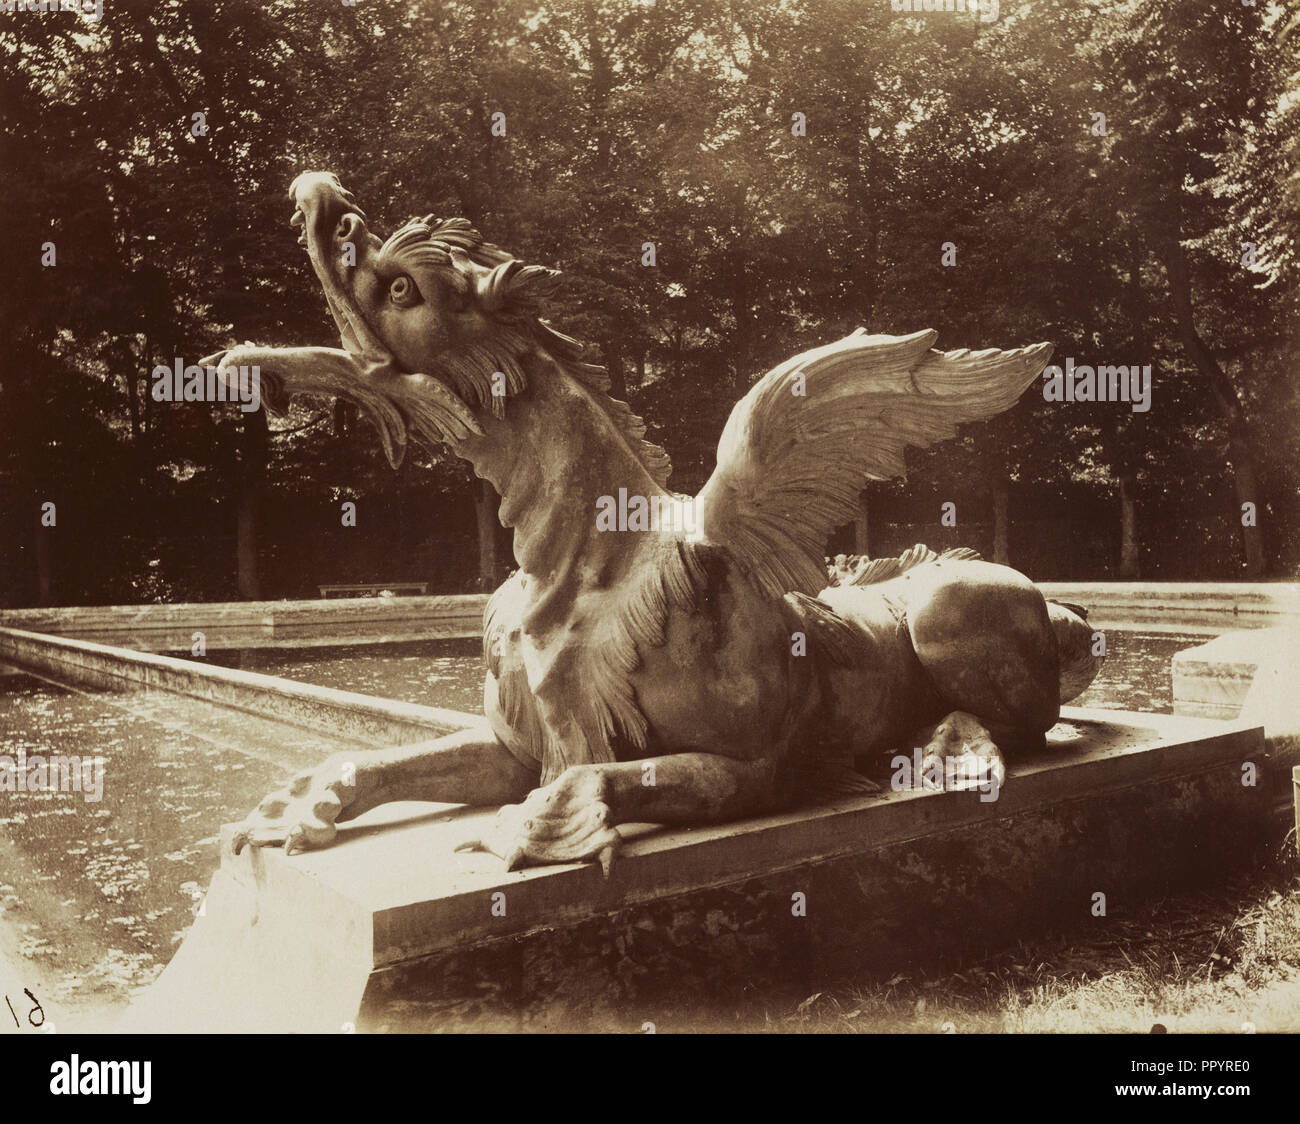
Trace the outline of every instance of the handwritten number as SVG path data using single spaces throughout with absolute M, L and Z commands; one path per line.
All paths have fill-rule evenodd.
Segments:
M 34 1028 L 39 1028 L 45 1025 L 46 1017 L 42 1006 L 30 989 L 23 988 L 24 993 L 31 1001 L 33 1005 L 27 1016 L 29 1024 Z M 4 998 L 16 1026 L 21 1030 L 21 1022 L 14 1009 L 7 993 Z M 39 1021 L 34 1016 L 39 1012 L 40 1016 Z

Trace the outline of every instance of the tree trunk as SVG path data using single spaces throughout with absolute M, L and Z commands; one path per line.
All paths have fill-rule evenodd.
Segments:
M 596 140 L 596 153 L 594 169 L 597 183 L 604 183 L 609 173 L 612 144 L 608 113 L 608 101 L 614 80 L 610 61 L 600 34 L 600 17 L 597 5 L 590 0 L 584 6 L 587 28 L 587 44 L 590 62 L 590 80 L 589 87 L 591 98 L 589 109 L 590 129 Z
M 621 349 L 618 344 L 611 340 L 605 343 L 602 348 L 604 361 L 610 381 L 609 394 L 618 401 L 626 401 L 628 396 L 625 371 Z
M 730 302 L 735 325 L 735 330 L 732 339 L 732 386 L 737 389 L 744 387 L 759 373 L 752 370 L 751 356 L 755 345 L 754 319 L 750 307 L 750 297 L 747 272 L 748 267 L 744 251 L 734 246 L 729 256 L 730 290 Z
M 143 435 L 151 436 L 153 432 L 153 399 L 150 390 L 146 389 L 142 396 L 142 412 L 141 423 Z M 153 348 L 152 339 L 146 335 L 144 340 L 143 351 L 143 360 L 146 371 L 152 371 Z
M 1119 576 L 1124 579 L 1135 580 L 1140 577 L 1135 492 L 1135 478 L 1129 475 L 1120 475 L 1119 480 L 1119 494 L 1121 509 L 1121 542 Z
M 1240 531 L 1241 555 L 1244 565 L 1244 576 L 1255 580 L 1262 579 L 1265 567 L 1263 547 L 1258 521 L 1262 516 L 1263 503 L 1258 494 L 1255 458 L 1244 421 L 1239 425 L 1230 425 L 1228 453 L 1233 471 L 1233 485 L 1236 505 L 1235 517 Z M 1246 502 L 1254 505 L 1254 525 L 1248 526 L 1241 522 Z
M 132 448 L 138 459 L 141 440 L 141 428 L 140 407 L 137 395 L 136 358 L 128 343 L 123 350 L 126 366 L 124 375 Z M 146 366 L 149 371 L 148 362 L 149 357 L 146 352 L 143 356 Z
M 998 474 L 993 485 L 993 561 L 998 564 L 1009 565 L 1009 493 L 1008 482 L 1004 476 Z
M 126 364 L 124 373 L 131 438 L 131 454 L 134 476 L 136 502 L 143 502 L 150 483 L 150 475 L 146 446 L 144 421 L 138 391 L 137 369 L 141 367 L 147 372 L 152 371 L 151 356 L 146 336 L 141 354 L 138 359 L 130 343 L 126 343 L 123 349 Z M 152 398 L 146 381 L 144 395 L 146 403 Z
M 1166 240 L 1164 256 L 1180 338 L 1186 352 L 1204 379 L 1227 427 L 1234 488 L 1237 504 L 1235 519 L 1240 526 L 1241 504 L 1248 502 L 1255 504 L 1257 514 L 1264 507 L 1257 492 L 1258 476 L 1249 425 L 1235 387 L 1225 371 L 1199 335 L 1195 323 L 1189 271 L 1182 245 L 1175 235 Z M 1241 526 L 1244 573 L 1249 580 L 1263 577 L 1264 553 L 1260 528 Z
M 260 409 L 243 417 L 240 444 L 239 491 L 237 517 L 237 581 L 239 596 L 246 600 L 258 600 L 261 596 L 258 560 L 259 516 L 268 455 L 269 435 L 265 411 Z
M 865 558 L 870 558 L 868 495 L 864 488 L 859 494 L 858 501 L 858 508 L 854 521 L 854 547 L 857 554 Z
M 486 591 L 495 589 L 498 582 L 497 535 L 499 498 L 495 490 L 487 480 L 481 480 L 475 500 L 479 555 L 479 586 Z
M 34 559 L 36 567 L 38 606 L 46 607 L 53 604 L 53 568 L 51 542 L 51 529 L 42 525 L 38 525 L 34 537 Z

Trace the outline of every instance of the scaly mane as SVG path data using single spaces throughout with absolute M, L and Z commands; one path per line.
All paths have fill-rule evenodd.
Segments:
M 485 409 L 502 417 L 508 401 L 528 388 L 527 358 L 538 353 L 552 360 L 559 372 L 584 386 L 610 419 L 619 434 L 661 487 L 665 485 L 672 468 L 665 449 L 645 439 L 646 426 L 627 404 L 609 397 L 610 380 L 605 368 L 582 361 L 583 345 L 546 324 L 539 315 L 540 302 L 553 291 L 559 271 L 522 263 L 484 239 L 467 220 L 458 218 L 439 221 L 431 215 L 408 221 L 387 240 L 380 251 L 379 267 L 394 267 L 403 272 L 433 267 L 442 271 L 456 290 L 492 322 L 489 336 L 451 348 L 429 373 L 444 378 L 471 409 Z M 493 376 L 504 374 L 506 394 L 493 394 Z
M 517 622 L 513 636 L 505 633 L 505 621 L 518 621 L 524 592 L 518 574 L 493 592 L 484 615 L 483 652 L 485 662 L 496 682 L 497 704 L 504 718 L 542 766 L 542 784 L 548 783 L 570 766 L 615 761 L 614 742 L 621 739 L 638 754 L 647 748 L 648 725 L 630 682 L 640 663 L 640 650 L 664 645 L 669 618 L 673 611 L 695 612 L 722 578 L 727 564 L 726 551 L 708 545 L 667 539 L 655 543 L 653 562 L 638 568 L 631 583 L 606 593 L 602 612 L 585 641 L 563 654 L 570 671 L 579 665 L 583 691 L 567 705 L 573 725 L 564 740 L 539 719 L 533 684 L 520 657 L 506 660 L 510 640 L 519 640 Z

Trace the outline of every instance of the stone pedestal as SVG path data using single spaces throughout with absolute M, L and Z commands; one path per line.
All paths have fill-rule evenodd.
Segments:
M 1300 763 L 1300 625 L 1226 633 L 1209 643 L 1175 654 L 1172 667 L 1175 714 L 1239 720 L 1264 727 L 1270 772 L 1283 775 Z M 1284 812 L 1290 807 L 1290 797 L 1274 784 L 1275 812 Z
M 1262 629 L 1228 632 L 1204 644 L 1176 653 L 1171 662 L 1174 714 L 1192 717 L 1231 719 L 1239 715 L 1260 661 L 1268 649 L 1270 638 L 1287 629 Z
M 1300 854 L 1300 766 L 1294 766 L 1293 771 L 1294 805 L 1295 813 L 1295 843 L 1297 854 Z
M 1106 711 L 1068 710 L 1044 755 L 1015 769 L 996 802 L 982 802 L 978 793 L 891 792 L 722 826 L 687 830 L 635 827 L 608 880 L 595 865 L 554 866 L 509 873 L 491 855 L 452 852 L 489 813 L 429 805 L 392 805 L 343 828 L 336 846 L 287 858 L 278 849 L 227 856 L 188 939 L 164 974 L 127 1016 L 130 1029 L 337 1032 L 355 1029 L 642 1029 L 704 1026 L 744 1007 L 749 997 L 769 1004 L 866 971 L 960 961 L 1047 929 L 1096 928 L 1095 894 L 1104 894 L 1108 918 L 1136 914 L 1158 894 L 1217 877 L 1249 856 L 1268 830 L 1266 789 L 1243 784 L 1243 763 L 1259 764 L 1265 751 L 1258 726 Z

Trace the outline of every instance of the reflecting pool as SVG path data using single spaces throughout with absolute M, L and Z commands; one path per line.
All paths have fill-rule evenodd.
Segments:
M 217 867 L 220 825 L 239 819 L 267 792 L 340 746 L 334 738 L 168 694 L 102 694 L 68 689 L 25 674 L 0 672 L 0 755 L 100 755 L 105 759 L 103 799 L 89 801 L 80 792 L 0 793 L 0 967 L 75 1015 L 77 1025 L 95 1028 L 156 977 L 189 927 L 199 894 Z M 207 661 L 351 692 L 480 713 L 483 675 L 479 640 L 442 640 L 410 643 L 215 653 Z M 1073 705 L 1171 713 L 1170 661 L 1175 652 L 1206 641 L 1203 635 L 1109 631 L 1107 663 L 1096 683 Z

